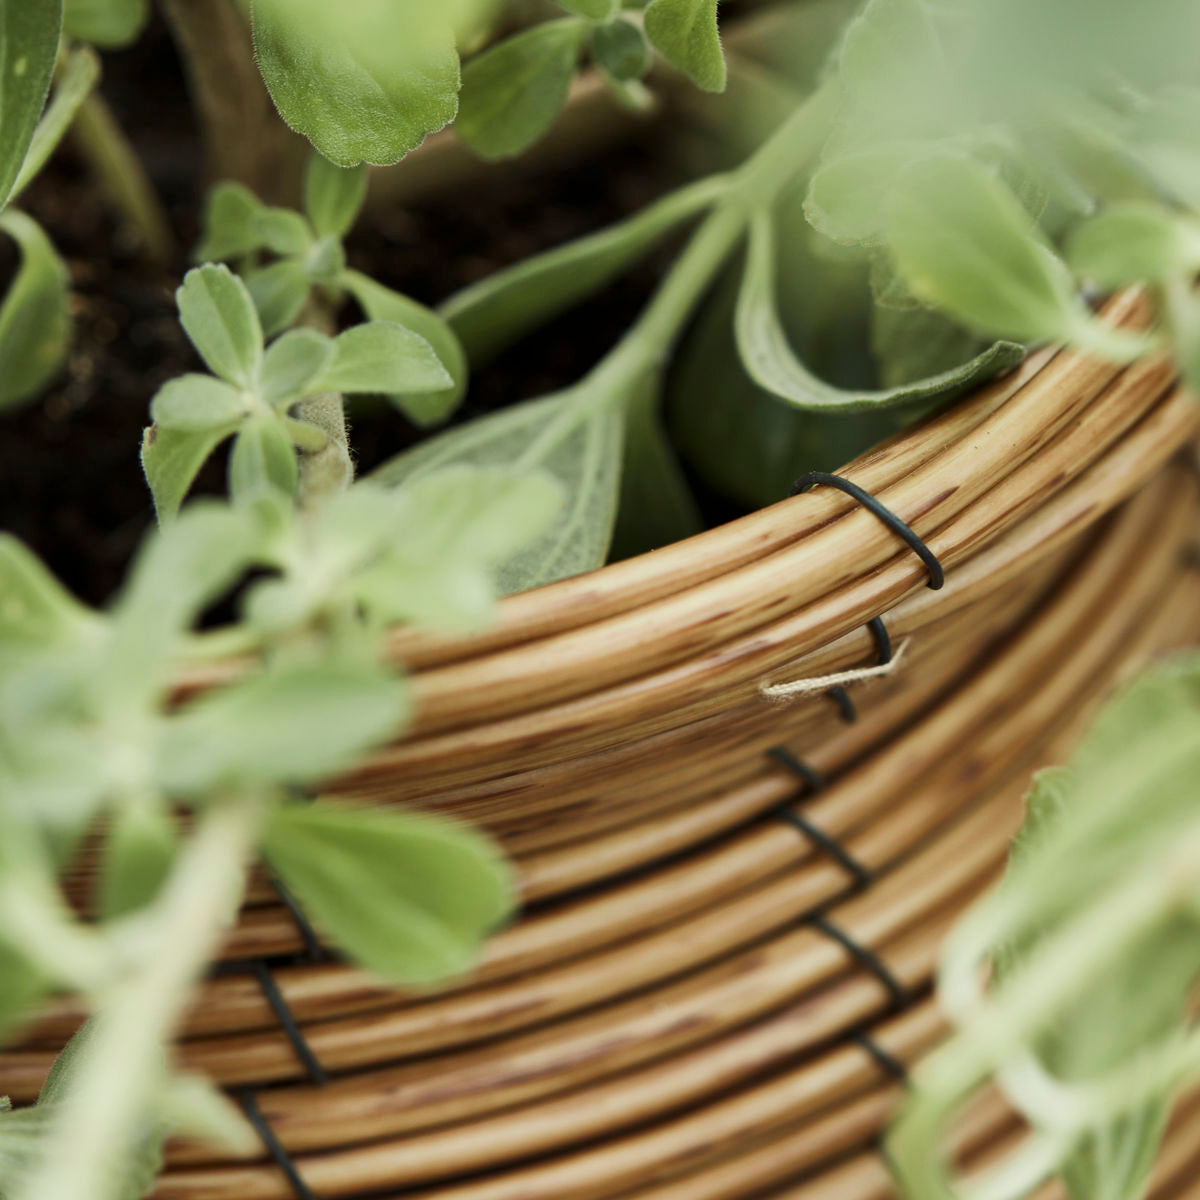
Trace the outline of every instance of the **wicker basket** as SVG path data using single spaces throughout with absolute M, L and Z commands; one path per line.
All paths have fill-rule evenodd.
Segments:
M 1000 869 L 1031 769 L 1061 757 L 1109 686 L 1163 648 L 1193 641 L 1200 630 L 1200 577 L 1181 552 L 1194 532 L 1195 473 L 1171 461 L 1196 433 L 1195 412 L 1158 361 L 1121 369 L 1049 350 L 948 413 L 873 450 L 844 471 L 918 532 L 946 570 L 946 586 L 931 592 L 924 563 L 869 511 L 823 487 L 673 547 L 505 601 L 498 625 L 471 640 L 441 640 L 397 631 L 391 652 L 417 672 L 418 727 L 339 786 L 380 803 L 417 803 L 488 825 L 518 860 L 527 913 L 493 942 L 478 973 L 431 995 L 403 995 L 326 956 L 268 879 L 258 876 L 216 974 L 201 987 L 181 1037 L 181 1059 L 238 1091 L 273 1143 L 256 1162 L 225 1163 L 201 1146 L 176 1144 L 156 1195 L 165 1200 L 286 1200 L 291 1196 L 414 1196 L 442 1200 L 790 1198 L 866 1200 L 891 1194 L 873 1144 L 900 1092 L 903 1070 L 944 1032 L 928 986 L 941 935 Z M 901 657 L 850 693 L 857 719 L 823 689 L 782 704 L 763 698 L 763 682 L 811 677 L 874 662 L 878 645 L 864 623 L 881 614 Z M 22 1046 L 0 1056 L 3 1091 L 30 1098 L 79 1017 L 68 1003 L 44 1015 Z M 1187 1195 L 1200 1157 L 1200 1104 L 1183 1105 L 1155 1182 L 1155 1196 Z M 992 1096 L 966 1118 L 959 1139 L 967 1161 L 985 1161 L 1017 1136 L 1016 1119 Z M 213 686 L 241 667 L 233 662 L 183 681 L 186 688 Z M 1115 323 L 1137 322 L 1141 302 L 1127 295 L 1109 306 Z

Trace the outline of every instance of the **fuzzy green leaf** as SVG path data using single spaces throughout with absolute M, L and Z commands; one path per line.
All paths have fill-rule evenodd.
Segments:
M 595 61 L 616 80 L 624 82 L 639 79 L 649 70 L 652 62 L 652 54 L 645 35 L 639 26 L 624 18 L 618 18 L 595 26 L 592 31 L 591 45 Z
M 280 665 L 237 684 L 213 691 L 190 703 L 171 718 L 162 739 L 156 778 L 170 794 L 197 795 L 219 786 L 237 784 L 313 783 L 347 768 L 364 751 L 399 732 L 409 712 L 408 686 L 376 663 L 332 662 Z
M 411 392 L 419 395 L 450 388 L 454 382 L 430 344 L 418 334 L 398 324 L 386 321 L 370 321 L 350 328 L 333 340 L 334 356 L 319 378 L 317 389 L 350 393 L 381 393 L 399 396 Z
M 5 944 L 0 941 L 0 1040 L 4 1037 L 29 1015 L 37 1002 L 50 991 L 49 983 L 30 967 L 23 958 Z M 0 1137 L 0 1153 L 4 1149 Z
M 312 154 L 308 161 L 305 178 L 305 211 L 318 237 L 343 238 L 353 226 L 365 199 L 369 178 L 366 166 L 346 168 L 335 165 L 319 154 Z
M 231 452 L 229 468 L 229 491 L 235 501 L 242 502 L 265 490 L 276 490 L 287 496 L 294 496 L 298 482 L 298 465 L 296 451 L 281 421 L 267 415 L 250 421 L 238 433 Z
M 697 86 L 707 92 L 722 92 L 726 85 L 726 66 L 718 32 L 717 0 L 653 0 L 645 10 L 644 28 L 649 40 L 667 62 L 690 77 Z
M 610 544 L 617 503 L 623 445 L 623 406 L 619 401 L 581 406 L 579 392 L 569 391 L 513 406 L 436 436 L 384 464 L 371 478 L 388 486 L 407 485 L 433 472 L 457 464 L 545 471 L 560 483 L 565 500 L 552 522 L 534 542 L 515 552 L 497 568 L 497 580 L 502 594 L 513 593 L 603 565 Z
M 1015 342 L 998 342 L 966 362 L 923 379 L 880 390 L 853 390 L 834 387 L 815 376 L 793 352 L 782 324 L 775 297 L 775 265 L 777 254 L 773 221 L 769 213 L 760 213 L 753 219 L 747 261 L 735 315 L 735 329 L 739 354 L 748 374 L 763 388 L 803 410 L 846 412 L 921 405 L 956 394 L 1022 360 L 1024 348 Z
M 211 376 L 198 374 L 187 374 L 168 381 L 157 392 L 151 402 L 151 415 L 154 422 L 162 430 L 192 433 L 220 429 L 237 425 L 250 414 L 250 398 L 246 392 Z
M 1128 203 L 1111 207 L 1074 229 L 1067 244 L 1066 257 L 1074 271 L 1105 287 L 1118 287 L 1141 282 L 1159 282 L 1192 275 L 1200 265 L 1200 224 L 1157 205 Z
M 170 872 L 177 848 L 178 832 L 174 821 L 166 809 L 156 804 L 121 805 L 114 813 L 111 826 L 103 847 L 97 898 L 97 911 L 103 919 L 111 919 L 137 912 L 153 901 Z
M 0 0 L 0 209 L 8 201 L 25 159 L 47 96 L 57 55 L 62 21 L 62 0 Z
M 451 378 L 451 385 L 424 393 L 409 392 L 393 398 L 395 402 L 415 424 L 425 427 L 443 421 L 457 408 L 466 392 L 468 377 L 466 355 L 455 331 L 441 315 L 355 271 L 345 271 L 338 280 L 354 297 L 366 315 L 373 320 L 396 323 L 414 332 L 426 340 Z
M 312 232 L 306 220 L 298 213 L 290 209 L 281 207 L 261 207 L 255 217 L 261 245 L 275 254 L 283 256 L 303 256 L 313 244 Z
M 195 252 L 197 261 L 228 260 L 249 254 L 263 247 L 262 228 L 258 219 L 263 205 L 249 188 L 237 182 L 223 182 L 214 186 L 209 193 L 203 219 L 203 237 Z
M 559 7 L 570 13 L 587 18 L 593 21 L 601 22 L 610 20 L 616 13 L 619 7 L 617 0 L 557 0 Z
M 363 162 L 386 164 L 396 162 L 431 133 L 454 119 L 459 81 L 459 67 L 450 16 L 443 7 L 390 0 L 348 0 L 333 7 L 324 0 L 254 0 L 251 7 L 255 50 L 259 66 L 273 99 L 287 124 L 310 139 L 323 155 L 338 166 L 353 167 Z
M 0 532 L 0 645 L 30 646 L 65 642 L 94 624 L 95 616 L 68 593 L 31 550 L 10 534 Z
M 285 333 L 269 345 L 265 354 L 262 372 L 262 395 L 267 404 L 276 405 L 289 402 L 313 390 L 311 386 L 329 364 L 334 354 L 334 340 L 316 331 L 309 329 L 296 329 Z
M 293 324 L 300 315 L 310 291 L 310 280 L 304 264 L 295 260 L 282 260 L 248 273 L 245 278 L 245 283 L 261 322 L 265 336 L 271 337 Z
M 188 271 L 176 295 L 180 321 L 197 351 L 215 375 L 243 387 L 253 386 L 256 382 L 263 355 L 263 332 L 250 294 L 240 278 L 223 265 L 207 264 Z
M 115 49 L 129 44 L 140 35 L 149 17 L 149 0 L 65 0 L 64 29 L 69 37 L 108 49 Z
M 463 973 L 473 965 L 483 941 L 511 912 L 516 899 L 512 873 L 493 844 L 475 831 L 427 816 L 318 802 L 312 805 L 288 805 L 275 812 L 266 836 L 266 858 L 311 918 L 351 957 L 387 981 L 411 985 L 428 984 Z
M 602 231 L 535 256 L 492 275 L 452 295 L 440 310 L 460 339 L 472 364 L 478 367 L 529 332 L 603 287 L 651 250 L 665 236 L 712 205 L 725 191 L 727 182 L 719 178 L 699 182 L 668 195 L 627 220 Z
M 13 210 L 0 214 L 0 228 L 17 242 L 22 261 L 0 308 L 0 410 L 22 403 L 40 393 L 61 369 L 67 356 L 70 328 L 67 268 L 40 227 L 23 213 Z
M 588 26 L 579 18 L 565 18 L 540 24 L 508 38 L 470 61 L 463 70 L 459 112 L 455 124 L 456 132 L 477 154 L 491 160 L 519 154 L 549 130 L 566 99 Z
M 167 522 L 175 516 L 202 466 L 216 447 L 238 429 L 236 423 L 224 427 L 194 432 L 182 432 L 150 426 L 144 432 L 140 456 L 142 467 L 153 498 L 159 523 Z

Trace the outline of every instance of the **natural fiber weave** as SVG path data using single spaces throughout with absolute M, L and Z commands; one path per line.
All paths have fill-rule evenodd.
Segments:
M 968 402 L 869 453 L 843 471 L 916 530 L 947 570 L 945 589 L 928 592 L 923 563 L 849 498 L 820 488 L 687 542 L 507 601 L 492 631 L 460 641 L 394 634 L 392 654 L 416 668 L 419 726 L 338 786 L 379 803 L 414 802 L 488 824 L 517 858 L 528 911 L 493 942 L 477 975 L 422 997 L 385 989 L 338 961 L 306 962 L 303 931 L 266 879 L 258 879 L 225 951 L 226 969 L 202 986 L 182 1032 L 181 1059 L 233 1088 L 254 1087 L 257 1108 L 315 1196 L 393 1195 L 441 1200 L 775 1197 L 862 1200 L 891 1194 L 871 1145 L 901 1090 L 887 1064 L 911 1064 L 944 1032 L 927 990 L 941 935 L 999 871 L 1032 769 L 1064 756 L 1105 691 L 1157 649 L 1197 638 L 1200 574 L 1180 554 L 1194 531 L 1196 478 L 1168 461 L 1195 433 L 1196 417 L 1160 362 L 1117 368 L 1047 351 Z M 295 1193 L 274 1162 L 224 1163 L 203 1147 L 178 1145 L 157 1194 L 171 1200 L 287 1200 Z M 882 612 L 893 641 L 910 643 L 900 668 L 851 689 L 861 718 L 848 726 L 827 694 L 769 704 L 759 685 L 871 665 L 876 648 L 863 623 Z M 79 1015 L 66 1003 L 41 1018 L 23 1046 L 0 1056 L 2 1091 L 29 1098 Z M 1153 1193 L 1166 1199 L 1194 1178 L 1200 1107 L 1185 1109 Z M 1017 1129 L 999 1102 L 971 1117 L 962 1139 L 968 1159 L 995 1153 Z M 281 1006 L 331 1082 L 315 1084 L 278 1017 Z M 778 744 L 829 781 L 818 795 L 767 750 Z M 243 663 L 190 672 L 183 689 L 216 685 Z M 1139 301 L 1125 296 L 1110 306 L 1114 321 L 1138 321 Z M 278 995 L 263 991 L 263 962 Z

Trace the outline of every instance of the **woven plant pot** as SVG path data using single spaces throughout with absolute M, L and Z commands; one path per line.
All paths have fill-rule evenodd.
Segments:
M 295 1195 L 485 1200 L 794 1198 L 864 1200 L 891 1195 L 874 1143 L 900 1093 L 903 1071 L 945 1032 L 928 987 L 941 938 L 965 907 L 998 876 L 1032 769 L 1062 758 L 1112 684 L 1165 648 L 1193 642 L 1200 633 L 1200 576 L 1183 552 L 1195 534 L 1196 474 L 1178 459 L 1196 433 L 1196 414 L 1159 361 L 1117 367 L 1048 350 L 942 416 L 893 439 L 842 470 L 918 533 L 945 570 L 945 587 L 930 591 L 927 565 L 871 512 L 826 486 L 675 546 L 508 600 L 488 633 L 456 641 L 397 631 L 390 651 L 415 673 L 418 719 L 409 736 L 375 755 L 337 787 L 372 802 L 418 804 L 487 825 L 518 861 L 526 913 L 493 941 L 478 972 L 431 995 L 402 994 L 327 956 L 265 875 L 256 878 L 219 970 L 200 988 L 181 1035 L 182 1063 L 212 1073 L 261 1119 L 266 1144 L 258 1161 L 226 1162 L 199 1145 L 172 1146 L 160 1200 L 287 1200 Z M 0 1081 L 14 1099 L 30 1098 L 80 1015 L 66 1003 L 44 1014 L 20 1047 L 0 1055 Z M 1200 1104 L 1184 1103 L 1155 1181 L 1155 1196 L 1186 1196 L 1200 1158 Z M 782 703 L 764 697 L 762 687 L 875 663 L 881 615 L 897 656 L 875 676 L 849 688 L 850 708 L 822 686 Z M 966 1117 L 959 1141 L 966 1161 L 986 1161 L 1018 1136 L 1016 1119 L 992 1096 Z M 181 680 L 185 690 L 218 685 L 243 667 L 234 661 Z M 1119 325 L 1140 319 L 1139 299 L 1125 295 L 1108 308 Z

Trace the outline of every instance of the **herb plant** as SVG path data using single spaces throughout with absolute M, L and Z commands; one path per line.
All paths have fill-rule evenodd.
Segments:
M 399 621 L 467 631 L 486 621 L 496 599 L 695 532 L 701 518 L 677 452 L 700 478 L 745 505 L 776 500 L 799 470 L 828 466 L 1019 361 L 1029 343 L 1058 340 L 1121 361 L 1162 348 L 1200 385 L 1200 314 L 1191 283 L 1200 264 L 1200 79 L 1195 60 L 1200 11 L 1188 1 L 811 0 L 786 6 L 806 53 L 739 124 L 746 154 L 607 229 L 516 263 L 430 308 L 347 264 L 345 245 L 367 198 L 370 165 L 391 165 L 445 125 L 488 160 L 521 154 L 551 128 L 580 70 L 596 70 L 620 103 L 647 108 L 656 78 L 719 93 L 746 65 L 722 53 L 715 0 L 561 0 L 555 14 L 520 25 L 500 4 L 411 0 L 161 0 L 189 74 L 216 183 L 204 203 L 203 236 L 177 294 L 180 321 L 205 368 L 170 380 L 152 397 L 141 459 L 160 522 L 106 611 L 81 606 L 15 538 L 0 537 L 0 1023 L 9 1028 L 52 991 L 78 992 L 96 1012 L 31 1111 L 0 1113 L 0 1188 L 7 1200 L 106 1200 L 143 1194 L 172 1128 L 245 1146 L 247 1130 L 204 1081 L 179 1074 L 160 1052 L 240 899 L 245 866 L 260 855 L 342 951 L 390 980 L 420 984 L 462 971 L 514 902 L 508 869 L 484 837 L 431 818 L 312 798 L 312 791 L 405 726 L 410 702 L 404 680 L 383 658 L 383 630 Z M 1008 884 L 959 934 L 947 959 L 946 988 L 963 1032 L 931 1061 L 894 1139 L 899 1173 L 920 1200 L 950 1194 L 933 1147 L 949 1110 L 984 1078 L 997 1073 L 1041 1130 L 1032 1150 L 979 1196 L 1009 1196 L 1061 1167 L 1078 1200 L 1137 1196 L 1170 1089 L 1196 1057 L 1179 1032 L 1194 953 L 1194 883 L 1184 866 L 1164 884 L 1147 864 L 1160 836 L 1195 851 L 1186 812 L 1196 719 L 1193 664 L 1183 664 L 1121 699 L 1067 776 L 1042 777 Z M 17 243 L 21 261 L 0 307 L 0 408 L 31 402 L 61 369 L 69 342 L 68 272 L 48 237 L 15 203 L 70 129 L 152 254 L 167 255 L 170 237 L 152 190 L 96 92 L 97 52 L 136 39 L 149 14 L 145 0 L 0 0 L 0 229 Z M 653 296 L 602 360 L 567 388 L 452 425 L 475 369 L 672 241 L 679 247 Z M 1164 986 L 1119 1044 L 1066 1017 L 1103 968 L 1121 952 Z M 429 436 L 357 483 L 342 397 L 381 394 Z M 1095 292 L 1137 283 L 1156 300 L 1150 329 L 1116 332 L 1092 315 Z M 234 654 L 250 664 L 237 679 L 198 696 L 174 694 L 178 665 Z M 70 863 L 90 853 L 99 863 L 87 921 L 73 911 L 59 881 Z M 187 499 L 205 461 L 228 442 L 227 499 Z M 1120 881 L 1110 874 L 1134 804 L 1157 806 Z M 984 997 L 973 987 L 975 965 L 998 948 L 999 986 Z M 1084 938 L 1119 900 L 1130 902 L 1119 937 Z M 213 630 L 204 615 L 233 595 L 238 618 Z M 1124 1011 L 1122 983 L 1105 1000 Z

